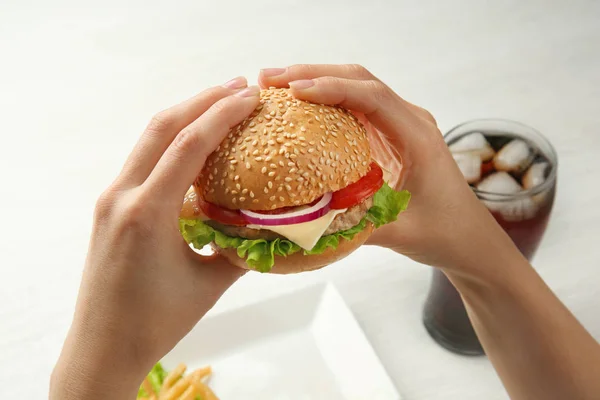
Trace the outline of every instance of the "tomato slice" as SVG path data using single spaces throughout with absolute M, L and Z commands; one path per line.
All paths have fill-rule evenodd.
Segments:
M 200 196 L 198 196 L 198 203 L 200 208 L 207 217 L 216 221 L 229 225 L 244 226 L 248 224 L 248 223 L 242 214 L 238 210 L 234 210 L 223 208 L 219 206 L 206 201 Z
M 383 171 L 377 163 L 372 162 L 368 173 L 358 181 L 332 194 L 332 199 L 330 204 L 330 208 L 335 209 L 342 209 L 349 208 L 361 202 L 365 199 L 371 196 L 379 190 L 383 184 Z

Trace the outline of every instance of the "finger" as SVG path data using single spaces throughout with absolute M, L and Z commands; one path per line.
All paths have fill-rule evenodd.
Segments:
M 179 133 L 165 152 L 144 184 L 145 188 L 162 199 L 175 205 L 178 214 L 181 206 L 181 202 L 186 192 L 203 167 L 208 155 L 214 151 L 229 132 L 229 130 L 251 114 L 259 104 L 259 88 L 255 86 L 244 89 L 234 95 L 220 100 L 213 105 L 202 115 L 186 127 Z
M 259 83 L 263 88 L 272 87 L 288 87 L 289 82 L 298 80 L 320 78 L 318 77 L 329 76 L 348 79 L 373 80 L 377 80 L 377 78 L 363 66 L 356 64 L 337 65 L 325 64 L 298 64 L 283 68 L 269 68 L 261 70 L 259 77 Z
M 205 112 L 217 101 L 234 93 L 247 86 L 247 80 L 243 77 L 238 77 L 220 86 L 211 88 L 177 105 L 159 113 L 152 119 L 128 158 L 117 181 L 122 185 L 131 186 L 138 186 L 148 177 L 165 151 L 179 132 Z
M 403 100 L 382 82 L 373 80 L 354 80 L 331 77 L 323 77 L 310 80 L 304 80 L 289 82 L 294 96 L 307 101 L 318 103 L 339 105 L 350 110 L 363 113 L 367 118 L 378 130 L 382 132 L 393 147 L 403 148 L 405 142 L 421 140 L 422 126 L 422 121 Z

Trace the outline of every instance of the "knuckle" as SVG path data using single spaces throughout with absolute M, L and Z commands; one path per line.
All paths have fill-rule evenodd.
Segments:
M 119 225 L 121 229 L 127 232 L 150 232 L 150 221 L 152 218 L 153 213 L 148 211 L 153 208 L 150 202 L 144 200 L 144 196 L 138 195 L 133 195 L 123 201 L 119 208 L 120 217 L 119 220 Z
M 197 131 L 197 128 L 193 129 L 189 127 L 186 127 L 177 135 L 173 142 L 173 146 L 179 156 L 180 155 L 193 151 L 199 147 L 201 143 L 200 136 Z
M 234 100 L 233 98 L 226 98 L 221 100 L 214 103 L 210 109 L 210 112 L 213 118 L 221 119 L 222 118 L 226 118 L 230 112 L 232 104 Z
M 393 94 L 391 90 L 387 86 L 381 82 L 376 80 L 371 80 L 366 83 L 369 91 L 377 102 L 381 103 L 389 101 L 393 98 Z
M 111 186 L 99 196 L 96 202 L 94 212 L 94 220 L 98 222 L 103 221 L 109 218 L 112 214 L 114 209 L 117 202 L 117 195 L 116 191 Z
M 369 70 L 360 64 L 348 64 L 346 67 L 350 73 L 354 76 L 365 79 L 373 79 L 373 74 L 371 74 Z
M 422 112 L 424 118 L 436 126 L 437 126 L 437 121 L 431 112 L 426 109 L 422 108 L 420 108 Z
M 167 131 L 173 124 L 173 119 L 168 111 L 164 110 L 154 115 L 151 120 L 147 127 L 146 131 L 154 133 L 159 132 Z

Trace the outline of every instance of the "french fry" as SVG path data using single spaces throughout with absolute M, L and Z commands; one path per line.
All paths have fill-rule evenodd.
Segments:
M 162 396 L 167 393 L 170 388 L 181 378 L 185 372 L 187 368 L 186 364 L 181 363 L 167 375 L 159 392 L 159 399 L 162 399 Z
M 188 376 L 184 377 L 178 381 L 168 390 L 164 396 L 159 397 L 159 400 L 177 400 L 179 396 L 181 396 L 184 392 L 190 385 L 193 380 L 194 376 L 189 374 Z
M 203 400 L 219 400 L 219 399 L 211 389 L 206 385 L 202 383 L 201 384 L 200 388 L 201 390 L 201 395 Z
M 194 371 L 194 373 L 193 373 L 196 377 L 196 381 L 201 382 L 205 377 L 209 376 L 212 372 L 212 370 L 210 366 L 208 366 L 206 367 L 200 368 Z
M 178 399 L 179 400 L 195 400 L 195 398 L 199 395 L 201 395 L 201 393 L 197 386 L 196 386 L 195 382 L 192 381 L 190 385 L 185 391 Z
M 142 383 L 142 386 L 146 393 L 150 396 L 154 394 L 155 394 L 155 392 L 147 376 L 146 376 Z

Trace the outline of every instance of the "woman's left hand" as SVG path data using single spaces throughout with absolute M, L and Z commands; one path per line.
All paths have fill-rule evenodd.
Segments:
M 232 128 L 251 113 L 259 103 L 259 87 L 248 87 L 245 78 L 237 78 L 224 85 L 212 88 L 181 104 L 158 114 L 148 126 L 117 179 L 101 196 L 97 203 L 91 240 L 73 322 L 52 377 L 49 399 L 100 399 L 110 392 L 110 399 L 133 399 L 142 380 L 153 364 L 177 344 L 215 303 L 229 286 L 243 274 L 243 270 L 232 266 L 218 256 L 205 257 L 195 253 L 187 246 L 178 229 L 178 217 L 184 195 L 202 168 L 206 159 Z

